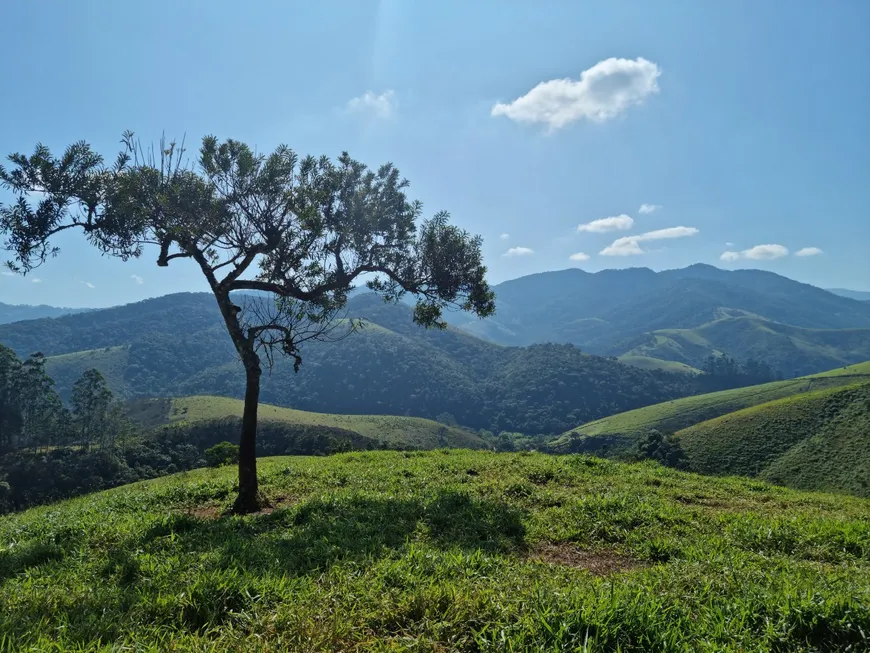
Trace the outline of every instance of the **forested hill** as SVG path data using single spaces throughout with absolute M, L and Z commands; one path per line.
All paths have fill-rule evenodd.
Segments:
M 311 411 L 354 414 L 389 414 L 438 418 L 475 428 L 532 433 L 559 433 L 581 422 L 700 391 L 694 376 L 637 369 L 607 358 L 588 356 L 572 345 L 537 345 L 525 348 L 504 347 L 488 343 L 457 329 L 425 330 L 411 323 L 411 310 L 405 305 L 388 305 L 369 294 L 351 299 L 348 315 L 368 319 L 361 332 L 335 343 L 312 343 L 303 350 L 304 360 L 300 373 L 294 375 L 288 362 L 280 360 L 264 381 L 261 401 Z M 100 370 L 120 397 L 207 395 L 243 397 L 244 376 L 219 319 L 213 299 L 207 294 L 179 294 L 85 314 L 0 326 L 0 341 L 24 356 L 38 350 L 48 356 L 47 369 L 63 394 L 88 367 Z
M 724 354 L 742 360 L 753 355 L 786 374 L 819 372 L 840 365 L 859 362 L 870 357 L 870 302 L 859 301 L 761 270 L 728 271 L 702 264 L 657 273 L 645 268 L 606 270 L 594 274 L 575 269 L 531 275 L 496 285 L 497 314 L 487 321 L 456 321 L 456 325 L 499 344 L 524 345 L 536 342 L 571 342 L 594 354 L 619 356 L 649 355 L 698 367 L 706 356 Z M 665 342 L 671 335 L 662 330 L 681 330 L 676 342 Z M 753 322 L 722 322 L 722 319 L 752 318 Z M 779 333 L 775 338 L 769 334 L 771 328 Z
M 57 307 L 45 305 L 11 305 L 0 302 L 0 324 L 3 324 L 26 320 L 57 317 L 64 315 L 86 312 L 92 309 L 69 308 Z

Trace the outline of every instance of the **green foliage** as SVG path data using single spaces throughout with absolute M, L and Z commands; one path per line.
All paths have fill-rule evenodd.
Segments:
M 111 648 L 147 651 L 343 650 L 678 651 L 700 647 L 713 651 L 863 650 L 870 627 L 870 503 L 856 498 L 797 492 L 746 479 L 698 477 L 649 463 L 628 465 L 585 457 L 440 451 L 427 453 L 366 452 L 323 458 L 279 458 L 261 460 L 263 487 L 276 507 L 269 515 L 222 516 L 233 499 L 234 469 L 202 470 L 133 485 L 0 519 L 0 638 L 6 650 L 97 652 Z
M 687 464 L 686 454 L 681 445 L 679 437 L 672 435 L 666 435 L 655 429 L 651 429 L 637 444 L 636 453 L 639 458 L 653 460 L 663 465 L 679 469 L 687 469 Z
M 239 459 L 239 446 L 226 440 L 204 450 L 204 456 L 207 464 L 211 467 L 217 467 L 225 465 L 237 464 Z

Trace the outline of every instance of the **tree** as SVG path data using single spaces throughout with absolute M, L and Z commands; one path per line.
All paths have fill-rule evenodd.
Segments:
M 339 319 L 349 293 L 360 281 L 389 301 L 397 301 L 408 292 L 417 297 L 413 320 L 422 326 L 443 328 L 442 309 L 453 305 L 482 317 L 494 313 L 494 296 L 485 279 L 480 238 L 449 224 L 446 212 L 422 221 L 422 204 L 406 199 L 407 183 L 391 163 L 372 170 L 344 153 L 334 162 L 326 157 L 300 157 L 283 144 L 268 155 L 257 154 L 242 142 L 204 137 L 196 166 L 186 164 L 183 145 L 161 141 L 159 150 L 144 151 L 129 131 L 122 138 L 123 147 L 111 167 L 85 142 L 74 143 L 58 158 L 40 143 L 32 155 L 10 154 L 11 170 L 0 168 L 0 182 L 17 196 L 13 204 L 0 207 L 0 231 L 6 235 L 5 247 L 15 255 L 8 268 L 25 274 L 58 253 L 52 238 L 62 231 L 79 228 L 99 251 L 126 259 L 140 256 L 146 244 L 158 247 L 157 265 L 166 266 L 176 259 L 188 259 L 199 267 L 218 304 L 224 323 L 245 370 L 246 390 L 240 439 L 238 513 L 256 511 L 263 502 L 258 489 L 255 451 L 262 358 L 271 363 L 274 351 L 290 356 L 298 372 L 303 342 L 334 337 L 336 326 L 349 334 L 357 324 Z M 241 306 L 232 300 L 241 293 L 248 293 Z
M 91 444 L 96 440 L 105 448 L 113 445 L 118 426 L 117 413 L 113 395 L 103 375 L 97 369 L 87 369 L 72 387 L 70 401 L 75 430 L 82 448 L 89 449 Z
M 637 444 L 637 455 L 641 458 L 654 460 L 665 466 L 683 469 L 688 468 L 688 460 L 678 437 L 673 435 L 666 435 L 655 429 L 651 429 Z

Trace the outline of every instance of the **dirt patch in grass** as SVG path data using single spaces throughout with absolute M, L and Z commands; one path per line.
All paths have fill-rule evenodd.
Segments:
M 182 514 L 202 520 L 214 520 L 231 514 L 231 510 L 226 505 L 218 503 L 210 503 L 186 507 L 179 511 Z M 296 497 L 280 495 L 269 499 L 269 503 L 254 513 L 248 513 L 252 516 L 256 516 L 269 515 L 280 509 L 296 503 L 298 499 Z
M 548 543 L 535 547 L 530 553 L 530 558 L 547 563 L 583 569 L 595 575 L 604 576 L 631 570 L 642 566 L 641 562 L 630 557 L 611 551 L 593 551 L 580 549 L 569 543 L 562 543 L 558 544 Z

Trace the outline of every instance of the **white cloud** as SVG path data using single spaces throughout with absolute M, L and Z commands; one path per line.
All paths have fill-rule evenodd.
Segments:
M 727 247 L 734 247 L 734 243 L 732 242 L 726 242 L 725 245 Z
M 795 252 L 795 256 L 803 257 L 812 256 L 818 255 L 824 253 L 821 249 L 817 247 L 805 247 Z
M 96 287 L 90 282 L 83 282 L 89 289 L 93 289 Z
M 42 279 L 37 277 L 35 277 L 31 279 L 31 282 L 36 284 L 41 283 L 42 283 Z
M 578 252 L 569 256 L 569 260 L 579 262 L 586 261 L 590 259 L 589 255 L 582 252 Z
M 634 221 L 629 215 L 621 214 L 622 215 L 608 217 L 594 220 L 588 223 L 582 224 L 577 227 L 578 232 L 602 233 L 611 231 L 626 230 L 630 229 L 634 225 Z
M 533 254 L 535 252 L 531 249 L 526 247 L 514 247 L 507 250 L 503 255 L 504 256 L 509 257 L 524 256 Z
M 12 277 L 17 275 L 13 272 L 8 270 L 3 270 L 2 273 L 2 275 Z
M 388 90 L 378 95 L 371 91 L 366 91 L 363 95 L 351 99 L 347 105 L 348 112 L 363 113 L 369 113 L 380 118 L 388 118 L 394 114 L 396 107 L 395 92 L 392 90 Z
M 576 120 L 585 119 L 595 122 L 602 122 L 615 117 L 633 105 L 639 105 L 650 95 L 659 91 L 657 79 L 661 73 L 659 66 L 643 58 L 633 60 L 620 58 L 608 58 L 581 72 L 579 81 L 564 78 L 541 82 L 524 95 L 509 103 L 498 103 L 490 110 L 493 116 L 505 116 L 517 122 L 546 123 L 551 131 L 558 129 Z
M 498 237 L 502 240 L 505 240 L 509 239 L 509 234 L 507 233 L 503 233 Z
M 623 237 L 616 240 L 610 245 L 601 251 L 600 254 L 606 256 L 623 256 L 644 254 L 644 250 L 640 247 L 639 243 L 649 241 L 679 238 L 691 236 L 698 233 L 698 229 L 693 227 L 678 226 L 652 231 L 637 235 Z
M 135 282 L 136 284 L 140 284 L 140 285 L 144 283 L 144 281 L 142 277 L 136 274 L 132 274 L 131 277 Z
M 647 214 L 652 213 L 662 208 L 661 205 L 650 204 L 644 203 L 639 207 L 638 212 L 642 214 Z
M 720 260 L 725 261 L 735 261 L 740 259 L 759 260 L 774 260 L 788 255 L 789 251 L 786 247 L 778 244 L 765 244 L 756 246 L 739 252 L 733 251 L 726 251 L 720 256 Z

